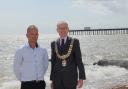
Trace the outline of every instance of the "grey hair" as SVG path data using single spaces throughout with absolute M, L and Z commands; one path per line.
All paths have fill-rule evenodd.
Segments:
M 37 30 L 38 32 L 38 30 L 37 26 L 33 25 L 29 25 L 27 29 L 27 33 L 31 30 Z
M 57 23 L 57 27 L 60 25 L 64 24 L 65 25 L 68 27 L 68 23 L 64 21 L 61 21 Z

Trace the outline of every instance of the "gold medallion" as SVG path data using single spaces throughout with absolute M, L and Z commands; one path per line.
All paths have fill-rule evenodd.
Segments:
M 62 65 L 63 67 L 67 66 L 67 61 L 66 60 L 62 60 Z

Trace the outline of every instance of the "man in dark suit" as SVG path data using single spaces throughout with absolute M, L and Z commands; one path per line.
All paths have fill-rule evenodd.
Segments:
M 72 38 L 68 36 L 69 28 L 67 23 L 63 21 L 57 24 L 57 31 L 59 34 L 60 38 L 55 41 L 54 40 L 51 44 L 51 69 L 50 80 L 52 81 L 51 86 L 52 89 L 76 89 L 77 87 L 80 88 L 83 86 L 83 80 L 85 80 L 86 79 L 84 66 L 82 62 L 82 59 L 80 47 L 79 40 L 75 38 Z M 78 76 L 79 74 L 79 78 Z

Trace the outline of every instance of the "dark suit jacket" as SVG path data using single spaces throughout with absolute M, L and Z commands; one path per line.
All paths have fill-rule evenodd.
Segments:
M 69 48 L 70 42 L 71 44 L 71 39 L 73 38 L 69 37 L 68 37 L 63 49 L 61 49 L 59 40 L 55 41 L 51 43 L 51 71 L 50 80 L 52 80 L 53 81 L 55 85 L 60 85 L 61 81 L 62 82 L 65 84 L 63 85 L 69 87 L 73 86 L 76 86 L 77 84 L 78 76 L 79 74 L 79 79 L 83 79 L 84 80 L 86 79 L 84 66 L 82 62 L 82 59 L 80 47 L 79 40 L 77 39 L 74 40 L 73 48 L 71 54 L 69 58 L 68 56 L 67 65 L 66 67 L 62 67 L 62 63 L 60 59 L 58 59 L 57 55 L 56 57 L 55 46 L 55 42 L 57 42 L 58 49 L 60 54 L 63 55 L 61 54 L 66 54 Z M 79 69 L 79 73 L 78 71 Z

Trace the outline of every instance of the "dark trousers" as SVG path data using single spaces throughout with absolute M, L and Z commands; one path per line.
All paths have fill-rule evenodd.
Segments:
M 54 89 L 76 89 L 76 86 L 71 86 L 69 87 L 65 86 L 63 82 L 62 83 L 62 80 L 60 84 L 56 84 L 54 85 Z
M 59 87 L 55 87 L 55 89 L 76 89 L 76 86 L 72 87 L 68 87 L 60 86 Z
M 25 82 L 21 82 L 21 89 L 45 89 L 46 85 L 45 81 L 29 81 Z

